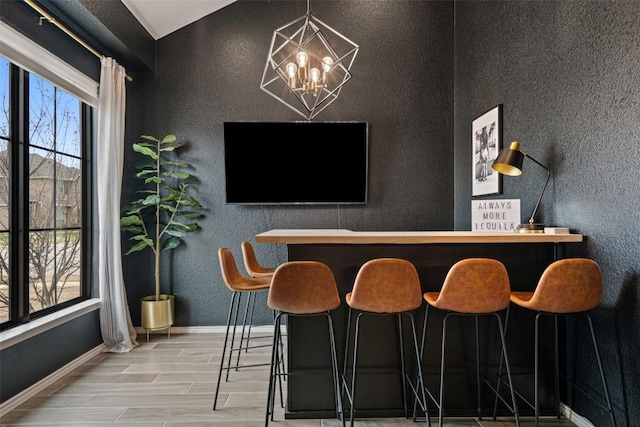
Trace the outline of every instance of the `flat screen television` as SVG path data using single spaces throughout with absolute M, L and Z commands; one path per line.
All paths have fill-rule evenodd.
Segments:
M 224 134 L 226 204 L 284 205 L 327 204 L 366 204 L 368 181 L 368 126 L 366 122 L 277 122 L 223 122 Z

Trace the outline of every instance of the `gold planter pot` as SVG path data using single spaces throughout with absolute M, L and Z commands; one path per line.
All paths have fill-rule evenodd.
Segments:
M 141 299 L 141 324 L 147 333 L 147 341 L 149 338 L 149 332 L 152 331 L 167 329 L 170 338 L 170 328 L 174 322 L 174 304 L 175 298 L 173 295 L 161 294 L 159 296 L 159 300 L 157 300 L 155 295 L 146 296 Z

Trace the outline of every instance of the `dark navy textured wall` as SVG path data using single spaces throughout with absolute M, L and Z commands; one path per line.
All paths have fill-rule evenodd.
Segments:
M 369 200 L 367 206 L 226 206 L 224 192 L 223 121 L 242 120 L 285 121 L 304 120 L 259 88 L 273 32 L 277 28 L 305 14 L 306 1 L 239 1 L 159 40 L 157 44 L 157 69 L 153 76 L 137 76 L 128 87 L 129 95 L 127 127 L 129 146 L 142 132 L 160 136 L 172 132 L 190 145 L 183 158 L 193 164 L 199 180 L 198 195 L 207 209 L 201 230 L 187 238 L 185 245 L 169 255 L 164 275 L 172 284 L 165 289 L 176 295 L 176 326 L 221 325 L 225 323 L 230 295 L 220 276 L 217 255 L 218 247 L 230 247 L 240 263 L 240 243 L 245 240 L 253 241 L 256 234 L 275 228 L 344 228 L 354 230 L 445 230 L 453 228 L 453 5 L 447 2 L 401 2 L 360 0 L 350 1 L 311 2 L 312 10 L 318 18 L 361 46 L 352 70 L 354 77 L 345 85 L 339 98 L 317 117 L 316 121 L 366 121 L 369 125 Z M 135 254 L 124 258 L 125 279 L 134 323 L 139 324 L 139 298 L 151 292 L 152 275 L 150 254 Z M 287 259 L 285 245 L 255 244 L 258 257 L 266 265 L 275 265 Z M 132 163 L 137 159 L 131 150 L 127 148 L 123 198 L 125 202 L 135 197 Z M 271 316 L 263 303 L 263 322 L 270 322 Z
M 3 349 L 0 354 L 0 371 L 2 379 L 0 383 L 0 402 L 4 402 L 30 387 L 90 351 L 102 344 L 102 338 L 100 334 L 99 311 L 95 310 L 22 342 Z
M 586 243 L 569 248 L 569 256 L 586 255 L 596 260 L 602 268 L 604 289 L 601 306 L 594 311 L 594 323 L 619 426 L 636 426 L 640 417 L 640 305 L 640 75 L 640 9 L 637 1 L 596 2 L 592 1 L 551 2 L 547 1 L 483 1 L 479 2 L 456 2 L 455 47 L 455 224 L 457 229 L 470 229 L 471 169 L 471 121 L 494 105 L 504 104 L 504 145 L 518 139 L 524 150 L 552 169 L 553 175 L 542 202 L 539 216 L 546 224 L 570 227 L 587 236 Z M 575 372 L 578 384 L 595 393 L 601 393 L 596 364 L 584 324 L 571 325 L 567 364 L 570 371 Z M 504 198 L 521 198 L 523 221 L 531 214 L 544 180 L 544 171 L 532 162 L 525 160 L 525 173 L 520 177 L 503 177 Z M 610 425 L 609 420 L 597 407 L 579 394 L 567 396 L 567 404 L 598 426 Z

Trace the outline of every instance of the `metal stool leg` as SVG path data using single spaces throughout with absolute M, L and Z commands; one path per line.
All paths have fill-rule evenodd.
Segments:
M 447 321 L 451 313 L 446 314 L 443 320 L 442 332 L 441 355 L 441 369 L 440 373 L 439 404 L 439 413 L 438 418 L 439 426 L 443 426 L 443 409 L 444 387 L 445 358 L 445 349 L 446 337 Z
M 342 403 L 340 388 L 339 383 L 339 376 L 337 360 L 337 355 L 335 341 L 335 337 L 332 318 L 328 313 L 326 314 L 328 322 L 330 344 L 330 348 L 332 364 L 332 374 L 334 386 L 335 401 L 336 407 L 336 418 L 341 419 L 343 427 L 345 427 L 346 422 L 344 417 Z
M 481 409 L 481 400 L 480 369 L 480 361 L 479 338 L 479 316 L 474 316 L 475 324 L 475 331 L 476 353 L 476 375 L 477 397 L 477 413 L 479 420 L 482 420 Z
M 280 328 L 282 313 L 278 313 L 275 318 L 274 325 L 271 360 L 270 367 L 267 401 L 265 419 L 265 427 L 268 426 L 269 419 L 273 420 L 275 396 L 275 378 L 278 373 L 277 367 L 279 363 L 279 350 Z
M 342 377 L 341 384 L 341 399 L 344 401 L 345 394 L 347 394 L 348 400 L 351 401 L 349 394 L 350 392 L 347 386 L 346 380 L 348 364 L 349 356 L 350 335 L 351 325 L 352 309 L 353 308 L 349 307 L 347 317 L 344 345 L 345 350 L 344 354 L 343 363 L 343 368 L 341 376 Z
M 593 326 L 591 317 L 588 313 L 584 313 L 587 318 L 593 343 L 599 370 L 604 390 L 604 394 L 606 399 L 607 406 L 607 410 L 610 416 L 612 424 L 615 427 L 617 426 L 612 406 L 607 384 L 603 369 L 596 338 Z
M 502 321 L 498 313 L 493 313 L 497 319 L 500 335 L 502 348 L 501 357 L 501 361 L 504 360 L 506 369 L 510 392 L 512 404 L 512 408 L 510 408 L 514 414 L 516 425 L 518 427 L 520 427 L 519 411 L 517 405 L 515 392 L 509 363 L 508 358 L 506 342 L 506 322 L 505 324 L 505 328 L 503 328 Z M 499 397 L 497 388 L 495 391 L 497 397 L 498 395 Z
M 406 370 L 404 358 L 404 347 L 403 332 L 401 315 L 397 314 L 393 316 L 396 317 L 398 325 L 399 343 L 400 354 L 401 364 L 402 386 L 402 390 L 404 411 L 405 418 L 408 418 L 408 410 L 406 388 Z
M 359 330 L 362 313 L 357 314 L 354 338 L 354 344 L 353 355 L 352 372 L 351 387 L 349 395 L 350 395 L 350 401 L 351 405 L 350 410 L 350 427 L 353 427 L 354 423 L 355 405 L 354 406 L 355 396 L 355 392 L 357 365 L 358 344 L 359 340 Z
M 237 292 L 233 292 L 232 297 L 229 308 L 229 313 L 228 311 L 226 330 L 220 362 L 218 377 L 214 399 L 213 408 L 214 412 L 216 410 L 217 402 L 222 374 L 224 367 L 224 362 L 228 339 L 232 314 Z

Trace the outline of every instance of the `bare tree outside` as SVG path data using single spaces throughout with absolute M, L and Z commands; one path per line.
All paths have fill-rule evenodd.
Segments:
M 34 312 L 80 296 L 81 292 L 79 282 L 81 263 L 81 165 L 80 152 L 81 138 L 80 115 L 81 101 L 35 75 L 29 75 L 29 131 L 28 180 L 29 193 L 25 196 L 28 212 L 28 248 L 29 312 Z M 11 167 L 7 143 L 3 140 L 0 149 L 0 323 L 9 320 L 10 289 L 9 280 L 12 264 L 9 258 L 8 246 L 10 239 L 10 216 L 17 209 L 10 209 Z M 1 103 L 0 136 L 9 136 L 9 103 Z M 0 77 L 3 81 L 0 96 L 3 100 L 9 96 L 3 85 L 8 81 L 6 61 L 1 58 Z M 15 275 L 10 280 L 20 280 Z

